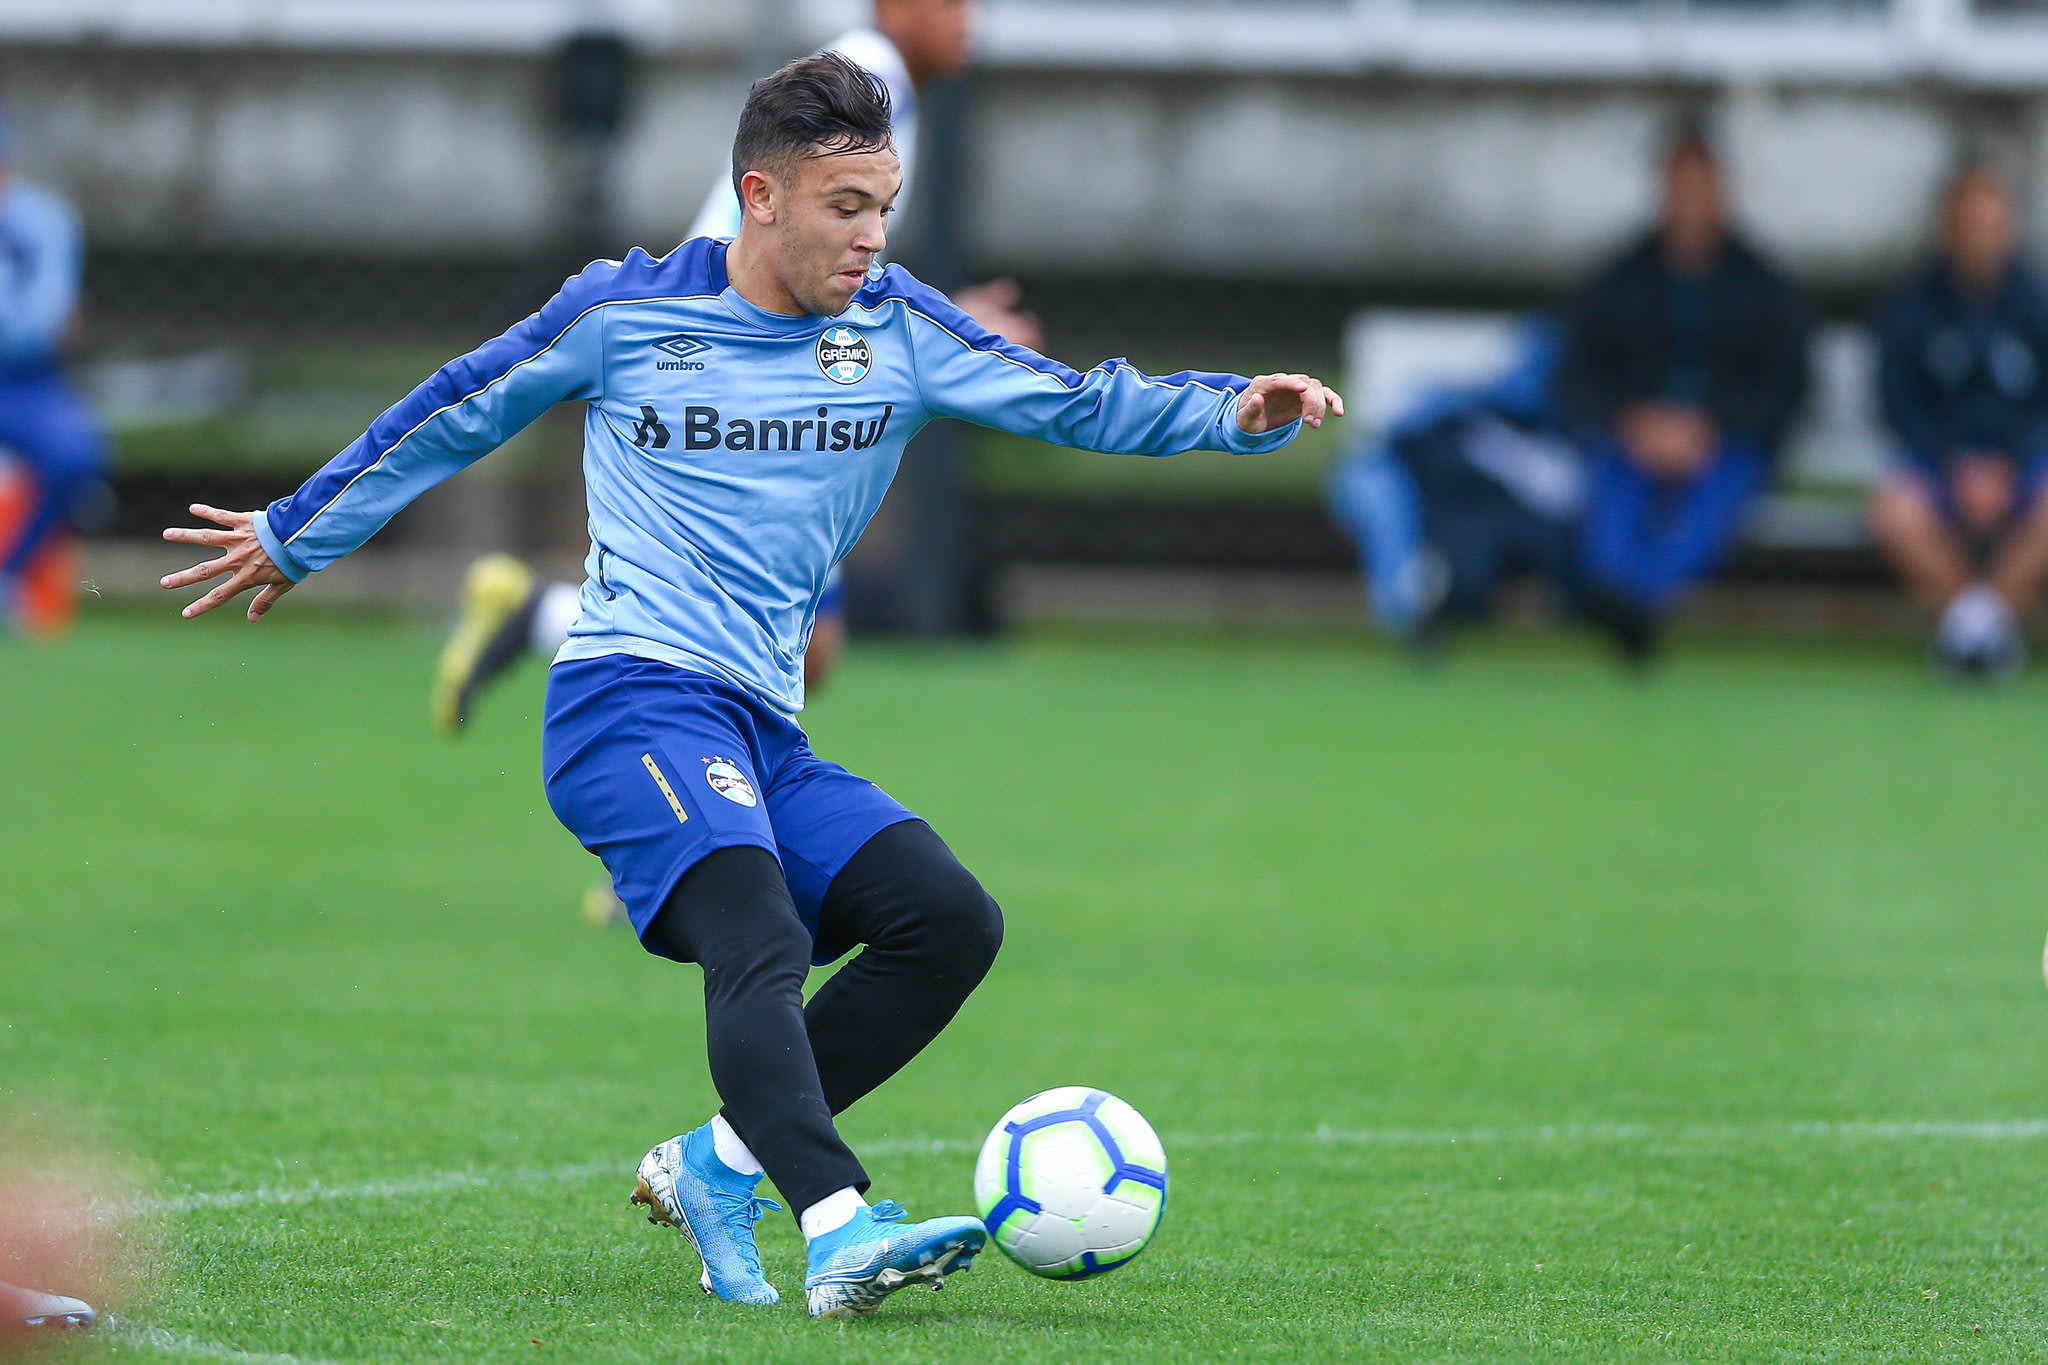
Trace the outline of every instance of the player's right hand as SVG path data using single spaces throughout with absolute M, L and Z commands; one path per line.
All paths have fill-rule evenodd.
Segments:
M 219 556 L 160 579 L 161 587 L 173 590 L 228 574 L 229 578 L 181 611 L 185 619 L 202 615 L 252 587 L 261 588 L 248 607 L 248 619 L 253 622 L 265 614 L 294 583 L 271 561 L 254 530 L 255 513 L 226 511 L 201 504 L 191 504 L 190 512 L 225 529 L 171 527 L 163 531 L 165 541 L 218 547 L 225 551 Z

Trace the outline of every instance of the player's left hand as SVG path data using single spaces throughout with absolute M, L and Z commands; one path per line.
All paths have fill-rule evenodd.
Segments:
M 980 285 L 964 288 L 952 295 L 952 301 L 983 327 L 1013 343 L 1034 350 L 1042 350 L 1044 342 L 1041 325 L 1037 316 L 1020 308 L 1022 289 L 1014 279 L 1000 278 Z
M 1344 416 L 1344 405 L 1341 396 L 1314 377 L 1302 374 L 1270 374 L 1255 377 L 1241 395 L 1237 418 L 1239 428 L 1248 434 L 1263 434 L 1299 420 L 1311 427 L 1319 428 L 1327 415 Z
M 202 504 L 192 504 L 189 511 L 226 529 L 172 527 L 162 532 L 165 541 L 219 547 L 224 551 L 220 556 L 161 578 L 160 585 L 166 589 L 176 589 L 227 574 L 229 578 L 183 609 L 181 615 L 188 619 L 204 614 L 252 587 L 261 588 L 248 607 L 248 619 L 253 622 L 265 614 L 294 583 L 272 562 L 253 528 L 256 513 L 227 511 Z

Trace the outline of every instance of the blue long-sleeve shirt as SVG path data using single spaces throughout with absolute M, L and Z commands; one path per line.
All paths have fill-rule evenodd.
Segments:
M 31 370 L 53 365 L 78 301 L 83 255 L 83 236 L 78 217 L 70 204 L 55 192 L 34 183 L 13 178 L 0 191 L 0 370 Z
M 505 441 L 558 401 L 587 400 L 584 462 L 591 542 L 579 616 L 560 659 L 628 652 L 722 677 L 788 713 L 803 706 L 802 662 L 820 589 L 876 511 L 908 439 L 931 417 L 954 417 L 1063 445 L 1159 456 L 1200 448 L 1256 453 L 1286 445 L 1299 424 L 1253 437 L 1235 424 L 1242 376 L 1186 372 L 1155 379 L 1116 359 L 1083 374 L 999 338 L 898 266 L 874 268 L 847 311 L 833 318 L 771 314 L 743 300 L 727 282 L 724 242 L 698 238 L 657 260 L 640 251 L 588 267 L 532 318 L 436 373 L 290 496 L 258 516 L 255 529 L 275 564 L 295 581 L 355 550 L 410 500 Z

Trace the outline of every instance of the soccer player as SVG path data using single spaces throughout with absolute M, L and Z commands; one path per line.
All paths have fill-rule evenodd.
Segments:
M 255 587 L 247 616 L 258 620 L 296 583 L 360 545 L 410 499 L 488 452 L 558 401 L 587 402 L 585 468 L 592 541 L 578 619 L 549 674 L 543 741 L 544 786 L 555 814 L 608 867 L 649 952 L 703 967 L 709 1066 L 723 1109 L 701 1127 L 655 1146 L 640 1163 L 634 1199 L 686 1234 L 703 1260 L 702 1286 L 728 1300 L 774 1303 L 753 1236 L 763 1169 L 794 1209 L 807 1244 L 805 1292 L 813 1316 L 865 1314 L 896 1288 L 965 1268 L 987 1236 L 971 1216 L 899 1226 L 900 1204 L 867 1205 L 868 1177 L 833 1120 L 930 1044 L 990 968 L 1003 934 L 999 908 L 929 826 L 874 785 L 814 755 L 795 717 L 803 703 L 802 659 L 819 593 L 880 502 L 906 441 L 927 419 L 957 417 L 1055 443 L 1124 453 L 1275 450 L 1343 404 L 1308 375 L 1143 374 L 1115 359 L 1083 375 L 996 336 L 899 267 L 878 264 L 901 179 L 884 85 L 831 53 L 793 63 L 752 87 L 733 146 L 734 181 L 746 215 L 736 240 L 692 239 L 658 260 L 640 251 L 589 266 L 537 314 L 431 377 L 292 495 L 256 513 L 192 508 L 216 527 L 167 529 L 165 538 L 223 552 L 162 582 L 171 589 L 226 576 L 184 611 L 196 617 Z M 805 976 L 865 944 L 805 1005 Z
M 95 418 L 62 374 L 61 353 L 76 311 L 82 266 L 82 234 L 76 213 L 59 194 L 15 175 L 10 132 L 0 125 L 0 447 L 23 463 L 32 485 L 28 506 L 10 535 L 0 540 L 0 631 L 22 625 L 29 611 L 23 587 L 42 556 L 65 532 L 104 474 L 104 442 Z
M 499 553 L 477 560 L 464 577 L 459 618 L 438 660 L 432 698 L 434 722 L 447 734 L 459 734 L 479 694 L 530 652 L 553 657 L 579 613 L 579 585 L 544 581 L 516 557 Z M 916 160 L 919 88 L 965 71 L 970 59 L 976 0 L 875 0 L 872 26 L 856 27 L 827 46 L 881 80 L 891 96 L 893 141 L 905 173 L 904 203 Z M 1042 344 L 1038 321 L 1018 309 L 1019 291 L 1014 281 L 998 280 L 957 292 L 953 300 L 984 327 L 1028 348 Z M 807 689 L 815 690 L 834 669 L 844 641 L 844 621 L 839 580 L 836 572 L 819 604 L 816 629 L 805 659 Z M 711 188 L 687 236 L 732 240 L 741 229 L 741 206 L 729 178 L 722 176 Z M 610 902 L 608 890 L 599 888 L 598 902 Z

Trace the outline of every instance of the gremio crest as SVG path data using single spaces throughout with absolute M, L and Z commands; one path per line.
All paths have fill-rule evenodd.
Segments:
M 872 355 L 871 346 L 861 333 L 847 326 L 834 326 L 825 330 L 819 337 L 816 348 L 818 364 L 826 377 L 839 384 L 853 384 L 864 378 L 870 370 Z

